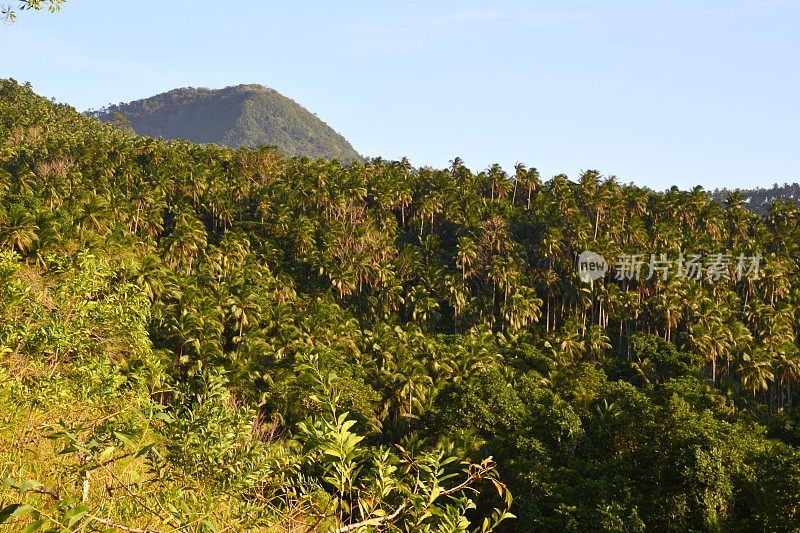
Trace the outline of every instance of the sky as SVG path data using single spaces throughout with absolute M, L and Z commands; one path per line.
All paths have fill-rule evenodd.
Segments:
M 752 187 L 800 181 L 800 0 L 701 0 L 403 1 L 308 1 L 68 0 L 59 14 L 23 12 L 14 24 L 0 25 L 0 76 L 30 82 L 38 93 L 82 110 L 148 97 L 180 86 L 219 88 L 248 82 L 270 86 L 309 109 L 346 137 L 361 154 L 395 160 L 406 155 L 414 166 L 446 167 L 458 155 L 475 171 L 498 162 L 511 173 L 517 161 L 538 168 L 544 178 L 563 172 L 575 180 L 588 168 L 661 191 L 675 184 L 682 188 Z

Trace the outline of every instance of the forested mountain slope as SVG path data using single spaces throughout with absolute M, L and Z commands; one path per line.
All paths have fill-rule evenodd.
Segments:
M 285 155 L 332 159 L 348 162 L 361 158 L 348 141 L 316 116 L 293 101 L 272 89 L 258 85 L 250 84 L 229 87 L 217 90 L 198 88 L 182 88 L 137 101 L 115 105 L 90 114 L 109 122 L 123 116 L 137 134 L 168 139 L 182 139 L 202 143 L 214 143 L 235 148 L 242 147 L 275 146 Z
M 509 177 L 497 166 L 474 174 L 456 159 L 449 169 L 413 169 L 404 161 L 333 162 L 286 157 L 271 149 L 239 149 L 138 137 L 41 98 L 10 80 L 0 83 L 0 363 L 0 520 L 12 527 L 123 527 L 159 531 L 482 531 L 690 530 L 707 531 L 797 530 L 800 526 L 798 291 L 798 208 L 778 201 L 763 219 L 735 201 L 721 206 L 700 189 L 657 193 L 585 172 L 576 183 L 561 175 L 546 180 L 520 164 Z M 734 257 L 717 275 L 613 278 L 626 254 L 679 253 Z M 588 248 L 609 259 L 613 273 L 586 284 L 578 277 L 576 257 Z M 761 258 L 759 277 L 734 275 L 738 255 Z
M 722 202 L 730 201 L 731 195 L 734 195 L 736 201 L 741 201 L 751 210 L 759 214 L 764 215 L 769 213 L 774 202 L 779 201 L 790 203 L 796 205 L 800 204 L 800 184 L 796 183 L 779 185 L 776 183 L 769 188 L 741 189 L 732 190 L 722 189 L 713 190 L 712 197 L 716 200 Z

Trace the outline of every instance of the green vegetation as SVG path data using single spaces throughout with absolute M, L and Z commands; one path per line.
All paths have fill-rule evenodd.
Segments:
M 796 206 L 777 201 L 763 218 L 734 200 L 721 205 L 700 189 L 658 193 L 585 172 L 576 184 L 561 174 L 543 182 L 536 171 L 519 165 L 511 178 L 497 165 L 475 175 L 456 158 L 449 169 L 412 169 L 407 162 L 356 161 L 351 164 L 285 157 L 272 148 L 236 149 L 141 137 L 45 100 L 11 80 L 0 85 L 0 461 L 0 521 L 18 529 L 164 531 L 635 531 L 646 530 L 705 531 L 800 530 L 800 444 L 798 334 L 800 215 Z M 614 259 L 619 253 L 722 252 L 764 255 L 761 279 L 651 279 L 581 283 L 575 258 L 587 248 Z
M 771 207 L 776 200 L 789 203 L 796 205 L 800 202 L 800 184 L 796 183 L 779 185 L 776 182 L 771 188 L 741 189 L 730 190 L 724 189 L 712 191 L 711 195 L 714 199 L 722 203 L 729 201 L 741 202 L 751 210 L 761 215 L 765 215 L 769 214 Z
M 127 119 L 136 133 L 147 136 L 189 140 L 199 143 L 214 143 L 234 148 L 244 147 L 275 146 L 285 155 L 339 160 L 346 163 L 360 159 L 359 155 L 346 140 L 313 114 L 276 91 L 259 85 L 241 85 L 218 90 L 191 88 L 176 89 L 153 97 L 129 103 L 122 103 L 91 113 L 105 121 L 116 121 L 121 116 Z

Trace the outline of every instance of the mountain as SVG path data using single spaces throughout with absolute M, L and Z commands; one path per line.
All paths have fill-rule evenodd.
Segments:
M 288 156 L 306 156 L 310 158 L 337 159 L 344 162 L 356 160 L 361 157 L 346 139 L 312 113 L 275 90 L 255 84 L 228 87 L 217 90 L 202 88 L 180 88 L 148 98 L 128 103 L 123 103 L 88 113 L 105 121 L 120 120 L 120 113 L 137 134 L 168 139 L 185 139 L 200 143 L 213 143 L 235 148 L 272 145 Z

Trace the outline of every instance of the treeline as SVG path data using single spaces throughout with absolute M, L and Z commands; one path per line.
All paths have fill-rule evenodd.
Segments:
M 351 531 L 574 530 L 783 530 L 800 528 L 798 295 L 798 208 L 778 200 L 762 218 L 734 197 L 718 203 L 701 189 L 658 193 L 586 171 L 576 183 L 561 175 L 544 180 L 535 169 L 518 165 L 509 176 L 499 165 L 474 174 L 457 157 L 447 169 L 413 169 L 406 160 L 341 163 L 284 157 L 271 149 L 235 150 L 137 137 L 48 102 L 10 80 L 0 84 L 0 317 L 0 401 L 6 429 L 0 436 L 5 519 L 97 528 L 109 523 L 168 531 L 260 528 Z M 616 280 L 619 257 L 660 253 L 760 257 L 759 276 L 735 276 L 735 258 L 718 279 L 658 275 Z M 586 249 L 610 260 L 612 272 L 590 284 L 579 280 L 577 258 Z
M 796 183 L 779 185 L 775 183 L 769 188 L 739 189 L 732 190 L 724 189 L 715 189 L 711 194 L 712 198 L 719 202 L 724 203 L 729 200 L 732 196 L 738 201 L 742 201 L 748 208 L 754 212 L 764 216 L 768 215 L 775 201 L 780 201 L 797 205 L 800 200 L 800 184 Z

